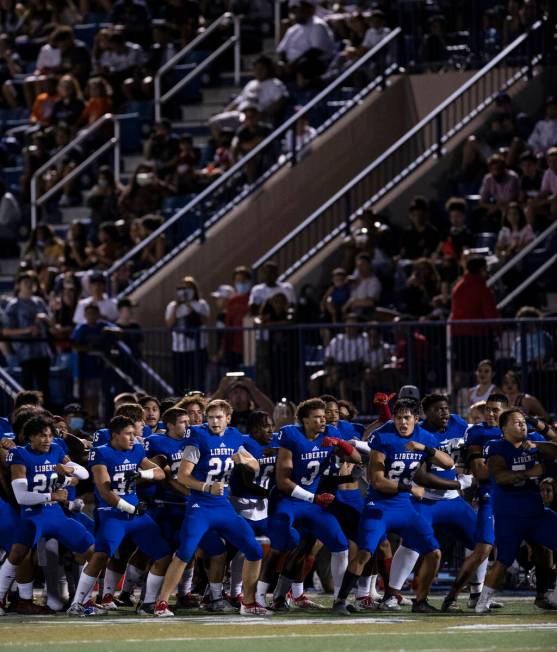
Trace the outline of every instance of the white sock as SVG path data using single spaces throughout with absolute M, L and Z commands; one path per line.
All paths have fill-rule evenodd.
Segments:
M 378 575 L 376 574 L 370 576 L 370 587 L 369 592 L 370 590 L 370 595 L 377 592 L 376 584 L 377 582 Z
M 493 595 L 495 593 L 495 589 L 491 588 L 486 585 L 484 585 L 476 607 L 477 609 L 481 605 L 489 606 Z
M 140 569 L 133 565 L 128 564 L 122 589 L 122 592 L 128 593 L 132 594 L 135 586 L 140 584 L 142 582 L 145 572 L 144 570 Z
M 223 586 L 222 582 L 210 582 L 209 584 L 210 590 L 211 600 L 215 601 L 216 600 L 222 600 L 222 590 Z
M 334 598 L 336 598 L 341 586 L 343 578 L 348 566 L 348 549 L 343 551 L 331 553 L 331 571 L 334 589 Z
M 255 598 L 255 602 L 263 606 L 266 604 L 266 597 L 268 590 L 269 586 L 269 582 L 258 581 L 257 584 Z
M 103 598 L 108 595 L 114 595 L 117 585 L 122 575 L 121 572 L 117 571 L 111 570 L 107 568 L 105 571 L 103 588 L 103 592 L 102 594 Z
M 469 583 L 470 589 L 470 593 L 481 593 L 484 585 L 485 576 L 487 571 L 488 559 L 486 559 L 480 564 L 474 573 Z
M 162 584 L 164 580 L 164 576 L 155 575 L 150 571 L 147 576 L 146 581 L 144 601 L 147 604 L 155 603 L 158 597 Z
M 357 584 L 356 595 L 357 598 L 361 598 L 366 597 L 370 595 L 371 583 L 371 576 L 361 576 L 359 579 Z
M 242 593 L 242 574 L 245 556 L 241 552 L 237 552 L 230 564 L 230 593 L 232 597 L 236 597 Z
M 7 559 L 0 568 L 0 600 L 4 600 L 12 584 L 15 579 L 17 567 L 13 564 Z
M 52 538 L 47 540 L 41 539 L 37 548 L 40 553 L 38 556 L 40 565 L 42 566 L 45 579 L 47 598 L 47 603 L 54 604 L 62 602 L 59 587 L 60 568 L 59 565 L 59 545 L 57 540 Z
M 91 577 L 84 572 L 82 572 L 79 581 L 74 598 L 74 603 L 83 604 L 87 602 L 90 595 L 95 585 L 97 578 L 95 577 Z
M 20 598 L 26 600 L 33 600 L 33 586 L 34 582 L 32 581 L 27 583 L 17 583 L 19 595 Z
M 290 589 L 292 583 L 291 579 L 290 579 L 285 576 L 281 574 L 278 579 L 274 595 L 275 598 L 281 597 L 284 598 Z
M 193 565 L 186 568 L 178 584 L 177 591 L 178 596 L 186 596 L 192 592 L 192 586 L 194 571 Z
M 393 558 L 390 573 L 389 586 L 396 590 L 401 590 L 406 580 L 409 576 L 413 569 L 415 564 L 419 557 L 419 553 L 412 550 L 401 545 L 397 550 Z
M 291 587 L 292 592 L 292 596 L 295 600 L 299 598 L 303 595 L 304 591 L 304 583 L 302 582 L 292 582 Z

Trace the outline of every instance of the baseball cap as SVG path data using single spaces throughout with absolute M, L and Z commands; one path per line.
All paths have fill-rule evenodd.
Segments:
M 226 299 L 231 297 L 235 292 L 234 288 L 230 285 L 223 284 L 219 286 L 217 290 L 211 293 L 211 297 L 219 299 L 220 298 Z
M 410 399 L 420 401 L 420 391 L 417 386 L 411 385 L 405 385 L 400 388 L 398 395 L 398 399 Z

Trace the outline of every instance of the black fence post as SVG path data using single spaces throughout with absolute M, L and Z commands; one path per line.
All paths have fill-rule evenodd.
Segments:
M 407 361 L 408 379 L 411 384 L 418 385 L 416 378 L 415 350 L 415 341 L 414 334 L 415 336 L 414 327 L 407 327 L 407 347 L 406 351 L 407 355 Z
M 527 343 L 526 339 L 527 331 L 527 324 L 525 324 L 524 320 L 519 320 L 520 338 L 520 359 L 521 371 L 520 375 L 521 379 L 521 392 L 526 393 L 528 389 L 528 366 Z
M 295 166 L 297 164 L 298 158 L 297 145 L 296 122 L 292 126 L 291 134 L 292 134 L 291 152 L 292 156 L 291 161 L 291 166 Z
M 303 329 L 299 326 L 297 328 L 298 337 L 297 335 L 297 344 L 298 352 L 297 350 L 298 370 L 298 381 L 299 387 L 298 392 L 300 401 L 306 398 L 305 366 L 305 334 Z
M 351 226 L 350 217 L 352 213 L 352 208 L 351 193 L 350 191 L 345 194 L 344 198 L 345 212 L 345 220 L 344 218 L 345 226 L 345 235 L 350 237 L 351 231 Z
M 435 120 L 436 128 L 436 157 L 441 158 L 443 151 L 443 145 L 442 141 L 443 137 L 442 112 L 439 112 L 436 116 Z

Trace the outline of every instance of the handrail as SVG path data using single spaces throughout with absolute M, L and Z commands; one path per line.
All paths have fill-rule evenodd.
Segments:
M 554 221 L 541 233 L 501 267 L 488 279 L 486 283 L 488 287 L 492 286 L 503 276 L 533 250 L 557 229 L 557 221 Z
M 124 355 L 127 362 L 137 367 L 139 372 L 146 375 L 166 395 L 174 395 L 174 389 L 148 364 L 143 360 L 134 356 L 130 348 L 125 342 L 120 341 L 116 343 L 116 348 Z
M 246 164 L 253 160 L 265 150 L 270 144 L 281 140 L 288 130 L 294 130 L 297 122 L 301 117 L 305 116 L 331 93 L 337 89 L 355 72 L 389 47 L 403 33 L 399 27 L 393 30 L 379 43 L 365 54 L 334 80 L 330 84 L 299 111 L 288 119 L 247 154 L 204 190 L 193 198 L 188 204 L 180 209 L 147 237 L 135 246 L 125 255 L 113 264 L 106 274 L 109 278 L 121 267 L 131 260 L 186 214 L 198 206 L 207 198 L 212 196 L 234 178 L 236 174 L 245 168 Z M 203 237 L 205 229 L 196 230 L 196 237 Z M 296 140 L 294 136 L 292 140 L 294 144 Z
M 31 179 L 30 186 L 31 220 L 31 229 L 35 228 L 37 224 L 37 218 L 38 208 L 50 197 L 62 188 L 64 184 L 72 179 L 91 163 L 98 159 L 109 147 L 114 147 L 114 170 L 115 180 L 119 182 L 120 170 L 120 128 L 118 116 L 107 112 L 89 127 L 81 131 L 78 136 L 65 146 L 40 167 L 36 170 Z M 114 136 L 100 147 L 62 179 L 57 182 L 54 186 L 39 197 L 37 195 L 37 182 L 41 175 L 70 151 L 96 133 L 108 123 L 113 123 Z
M 283 269 L 280 280 L 287 278 L 320 249 L 327 244 L 352 222 L 363 211 L 375 203 L 419 166 L 433 155 L 441 156 L 443 152 L 443 145 L 462 129 L 494 100 L 496 93 L 492 93 L 474 108 L 455 125 L 443 131 L 443 113 L 462 97 L 479 81 L 525 42 L 530 36 L 542 26 L 543 21 L 537 21 L 528 32 L 523 33 L 453 93 L 357 175 L 352 181 L 342 188 L 253 264 L 252 268 L 256 273 L 265 261 L 274 257 L 310 225 L 315 222 L 330 208 L 340 200 L 350 199 L 350 195 L 362 181 L 386 162 L 392 155 L 397 153 L 427 126 L 434 124 L 436 132 L 434 142 L 404 169 L 400 171 L 389 181 L 383 184 L 381 188 L 355 211 L 349 211 L 346 219 L 321 240 L 321 246 L 315 246 L 288 269 Z M 536 55 L 504 84 L 503 88 L 508 88 L 526 74 L 530 75 L 532 68 L 541 56 Z
M 156 71 L 154 79 L 154 91 L 155 121 L 160 121 L 162 114 L 162 104 L 175 95 L 183 86 L 200 73 L 218 56 L 232 45 L 235 45 L 234 56 L 234 84 L 239 86 L 240 80 L 241 53 L 240 44 L 241 35 L 240 26 L 241 17 L 235 15 L 230 12 L 225 12 L 188 44 L 172 57 Z M 234 32 L 232 36 L 206 59 L 194 68 L 185 78 L 181 80 L 162 96 L 161 94 L 161 77 L 169 70 L 175 67 L 185 56 L 191 52 L 220 26 L 232 20 Z
M 0 366 L 0 390 L 2 390 L 13 400 L 18 392 L 23 391 L 23 387 L 9 374 Z
M 555 253 L 522 282 L 501 300 L 497 305 L 497 309 L 501 309 L 505 307 L 518 295 L 533 283 L 540 276 L 548 269 L 557 262 L 557 253 Z

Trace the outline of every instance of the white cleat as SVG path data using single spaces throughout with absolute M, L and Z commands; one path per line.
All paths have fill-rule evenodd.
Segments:
M 169 609 L 169 604 L 165 601 L 160 601 L 155 604 L 154 613 L 153 611 L 154 616 L 163 618 L 174 617 L 175 614 Z
M 272 612 L 265 607 L 255 602 L 250 604 L 245 604 L 243 601 L 240 608 L 240 615 L 247 616 L 260 616 L 264 617 L 266 616 L 270 616 Z
M 384 611 L 400 611 L 401 607 L 396 596 L 391 596 L 384 600 L 379 604 L 379 610 Z

